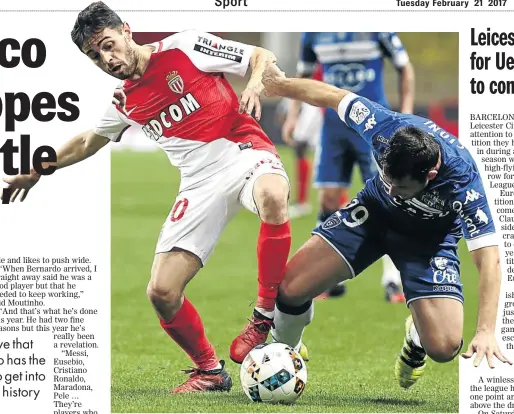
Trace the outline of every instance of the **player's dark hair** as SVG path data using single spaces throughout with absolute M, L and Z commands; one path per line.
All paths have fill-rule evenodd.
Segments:
M 429 171 L 437 165 L 439 159 L 440 147 L 434 138 L 422 130 L 412 126 L 399 128 L 392 136 L 389 145 L 384 154 L 382 165 L 386 176 L 395 180 L 399 180 L 409 176 L 413 179 L 420 182 L 425 182 Z
M 100 1 L 91 3 L 91 4 L 80 12 L 74 25 L 71 35 L 73 42 L 78 46 L 81 51 L 85 41 L 94 35 L 99 33 L 106 28 L 117 28 L 121 29 L 123 22 L 117 14 L 104 3 Z

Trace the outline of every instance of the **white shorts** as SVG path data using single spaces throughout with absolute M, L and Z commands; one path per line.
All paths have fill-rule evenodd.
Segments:
M 268 151 L 247 149 L 241 151 L 230 166 L 205 180 L 187 188 L 179 193 L 171 210 L 161 230 L 156 247 L 156 253 L 170 252 L 174 247 L 189 251 L 199 257 L 203 265 L 207 262 L 224 228 L 242 206 L 254 213 L 259 214 L 253 195 L 253 188 L 257 178 L 265 174 L 279 174 L 289 180 L 284 167 L 278 157 Z
M 304 103 L 301 107 L 301 112 L 300 112 L 296 127 L 293 133 L 293 139 L 297 142 L 305 143 L 309 144 L 312 148 L 316 147 L 320 137 L 322 128 L 323 116 L 321 109 Z

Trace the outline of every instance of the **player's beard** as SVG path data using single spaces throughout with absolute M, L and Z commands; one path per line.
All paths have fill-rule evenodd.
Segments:
M 117 74 L 113 76 L 121 80 L 125 80 L 131 78 L 135 73 L 138 66 L 139 61 L 136 50 L 126 41 L 126 61 L 123 65 L 123 70 Z

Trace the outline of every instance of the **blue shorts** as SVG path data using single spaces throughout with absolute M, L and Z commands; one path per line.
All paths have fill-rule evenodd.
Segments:
M 315 167 L 315 177 L 314 182 L 318 187 L 329 186 L 348 187 L 351 185 L 353 169 L 356 163 L 359 166 L 362 178 L 364 182 L 375 175 L 377 171 L 376 165 L 372 155 L 371 149 L 367 142 L 351 129 L 340 119 L 333 119 L 333 114 L 326 114 L 324 119 L 322 131 L 319 144 L 317 148 Z
M 450 297 L 463 302 L 462 285 L 460 281 L 460 263 L 457 253 L 457 244 L 460 236 L 450 234 L 431 238 L 426 235 L 417 233 L 401 233 L 387 225 L 387 221 L 379 211 L 368 208 L 363 200 L 356 198 L 346 207 L 333 214 L 321 225 L 311 232 L 320 236 L 339 252 L 350 268 L 353 278 L 385 254 L 389 255 L 400 273 L 404 292 L 406 297 L 407 305 L 416 299 L 438 297 Z

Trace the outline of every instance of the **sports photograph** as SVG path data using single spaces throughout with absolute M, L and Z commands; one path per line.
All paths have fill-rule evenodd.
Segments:
M 378 171 L 369 144 L 339 118 L 336 111 L 280 96 L 252 96 L 252 56 L 246 48 L 260 47 L 274 54 L 279 68 L 292 77 L 311 78 L 364 96 L 386 108 L 431 119 L 434 131 L 458 138 L 458 33 L 186 33 L 132 33 L 135 44 L 150 44 L 171 58 L 156 76 L 168 101 L 152 103 L 153 114 L 140 114 L 141 129 L 131 127 L 124 133 L 112 155 L 113 280 L 112 285 L 112 412 L 458 412 L 458 355 L 462 337 L 436 351 L 433 361 L 411 336 L 412 325 L 401 276 L 394 263 L 395 255 L 383 255 L 372 246 L 370 264 L 355 280 L 316 281 L 317 267 L 312 280 L 312 296 L 300 299 L 315 306 L 275 309 L 274 287 L 279 283 L 275 270 L 281 269 L 323 221 L 333 228 L 339 217 L 332 214 L 348 205 Z M 443 289 L 437 292 L 462 308 L 459 273 L 465 276 L 466 311 L 476 313 L 478 272 L 463 241 L 459 260 L 436 258 L 422 279 L 408 287 L 412 298 L 433 294 L 431 285 Z M 123 109 L 137 116 L 141 100 L 153 95 L 150 90 L 141 92 L 129 81 L 124 94 L 116 98 Z M 245 162 L 241 171 L 235 169 L 237 158 L 229 157 L 230 151 L 260 153 Z M 260 201 L 254 180 L 261 175 L 263 185 L 269 172 L 275 179 Z M 476 331 L 476 323 L 470 316 L 462 328 L 466 347 Z M 411 207 L 429 214 L 439 209 L 436 199 Z M 177 256 L 167 264 L 159 263 L 158 254 L 171 250 Z M 349 213 L 355 223 L 364 217 L 355 205 Z M 301 340 L 298 333 L 286 331 L 288 324 L 300 330 L 309 323 Z M 311 260 L 322 265 L 328 258 L 322 252 Z M 253 199 L 248 206 L 247 185 L 253 185 Z M 227 187 L 239 173 L 241 181 L 235 188 Z M 222 141 L 204 145 L 211 138 L 228 135 Z M 217 202 L 216 190 L 224 188 L 225 196 Z M 169 310 L 169 321 L 155 315 Z M 287 326 L 283 333 L 276 331 L 279 322 Z M 209 145 L 221 147 L 208 153 Z M 248 125 L 239 125 L 241 115 Z M 358 247 L 358 239 L 347 237 Z M 227 102 L 232 114 L 225 114 Z M 274 155 L 260 156 L 262 150 Z

